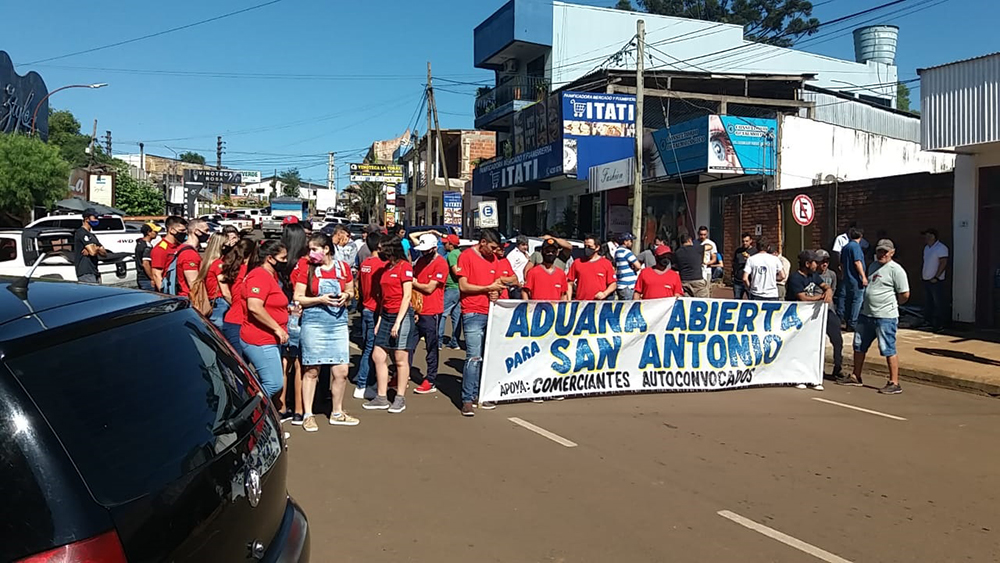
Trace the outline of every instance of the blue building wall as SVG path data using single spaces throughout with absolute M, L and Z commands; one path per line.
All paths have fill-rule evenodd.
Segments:
M 487 62 L 490 58 L 516 42 L 547 46 L 552 46 L 552 25 L 553 11 L 551 5 L 537 0 L 511 0 L 481 24 L 474 29 L 474 66 L 481 68 L 494 68 L 498 65 Z

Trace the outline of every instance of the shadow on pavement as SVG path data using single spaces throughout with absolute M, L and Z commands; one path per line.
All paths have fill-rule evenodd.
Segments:
M 915 351 L 933 356 L 944 357 L 972 362 L 996 367 L 1000 367 L 1000 361 L 990 359 L 966 352 L 933 348 L 916 347 Z

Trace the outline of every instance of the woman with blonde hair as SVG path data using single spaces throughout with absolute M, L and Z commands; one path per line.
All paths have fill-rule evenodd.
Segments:
M 207 243 L 206 249 L 203 255 L 198 279 L 203 280 L 208 298 L 213 307 L 210 320 L 218 329 L 223 330 L 224 317 L 231 305 L 231 301 L 226 299 L 220 287 L 220 282 L 222 278 L 223 248 L 227 242 L 227 236 L 221 233 L 216 233 L 211 235 Z

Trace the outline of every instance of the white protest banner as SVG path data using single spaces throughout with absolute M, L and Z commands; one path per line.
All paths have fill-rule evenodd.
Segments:
M 827 307 L 826 303 L 748 301 L 680 298 L 637 301 L 587 301 L 559 302 L 502 300 L 494 303 L 489 318 L 480 392 L 480 401 L 504 402 L 549 397 L 623 393 L 718 390 L 777 385 L 818 384 L 822 383 Z

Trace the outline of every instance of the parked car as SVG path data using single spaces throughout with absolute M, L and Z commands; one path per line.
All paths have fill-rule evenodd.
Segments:
M 225 561 L 308 562 L 310 544 L 306 514 L 286 493 L 288 457 L 278 416 L 249 367 L 237 358 L 221 334 L 181 298 L 119 288 L 0 277 L 0 490 L 8 516 L 0 528 L 0 561 L 191 562 Z
M 92 229 L 102 244 L 111 253 L 134 253 L 136 242 L 141 236 L 141 232 L 128 230 L 121 216 L 115 215 L 103 215 L 98 218 L 100 224 Z M 26 228 L 55 228 L 68 229 L 74 231 L 82 225 L 83 217 L 79 214 L 68 214 L 66 215 L 52 215 L 38 219 L 29 224 Z
M 234 226 L 241 234 L 252 232 L 254 227 L 253 221 L 232 212 L 216 213 L 218 214 L 201 215 L 200 219 L 223 226 Z
M 18 229 L 0 230 L 0 276 L 24 276 L 41 260 L 32 273 L 33 278 L 76 281 L 75 254 L 73 244 L 75 231 L 63 228 L 26 228 Z M 129 287 L 136 287 L 136 267 L 132 252 L 124 253 L 113 253 L 109 251 L 109 255 L 98 263 L 98 269 L 102 284 Z

